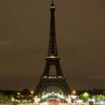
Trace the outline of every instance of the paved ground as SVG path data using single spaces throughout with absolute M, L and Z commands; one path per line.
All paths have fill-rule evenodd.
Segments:
M 40 105 L 40 104 L 32 104 L 31 102 L 30 104 L 0 104 L 0 105 Z M 73 103 L 71 104 L 69 103 L 69 104 L 60 104 L 60 105 L 90 105 L 88 103 L 76 104 Z M 94 105 L 105 105 L 105 104 L 94 104 Z M 52 105 L 52 104 L 49 104 L 49 105 Z M 43 105 L 45 105 L 44 103 Z M 42 104 L 41 104 L 42 105 Z M 48 105 L 48 104 L 47 105 Z

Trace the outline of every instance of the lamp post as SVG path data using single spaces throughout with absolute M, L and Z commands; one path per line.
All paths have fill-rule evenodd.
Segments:
M 76 95 L 76 91 L 74 89 L 72 92 L 73 95 Z

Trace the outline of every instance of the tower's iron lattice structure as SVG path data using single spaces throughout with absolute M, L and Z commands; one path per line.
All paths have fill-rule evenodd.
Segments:
M 42 75 L 41 76 L 39 83 L 36 88 L 35 90 L 35 94 L 41 94 L 46 87 L 51 86 L 55 86 L 61 89 L 62 89 L 65 94 L 69 94 L 70 93 L 70 89 L 65 79 L 61 69 L 60 62 L 60 58 L 58 56 L 57 45 L 56 41 L 56 37 L 55 22 L 55 6 L 53 0 L 52 1 L 50 8 L 51 15 L 50 20 L 50 30 L 49 43 L 48 52 L 48 56 L 46 58 L 46 62 L 44 70 Z M 50 72 L 51 66 L 55 66 L 56 75 L 55 73 L 55 75 L 51 75 Z

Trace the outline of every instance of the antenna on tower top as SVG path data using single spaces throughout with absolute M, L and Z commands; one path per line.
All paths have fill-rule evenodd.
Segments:
M 52 0 L 52 5 L 51 3 L 52 7 L 54 5 L 54 1 Z

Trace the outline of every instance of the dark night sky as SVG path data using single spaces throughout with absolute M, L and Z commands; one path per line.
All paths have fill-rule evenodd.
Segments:
M 45 58 L 47 55 L 49 31 L 50 13 L 49 8 L 50 0 L 0 0 L 0 89 L 17 89 L 30 88 L 34 89 L 39 80 L 39 78 L 44 68 L 45 62 Z M 95 88 L 105 88 L 105 1 L 103 0 L 56 0 L 56 27 L 57 39 L 59 54 L 61 58 L 61 64 L 63 72 L 71 89 Z

